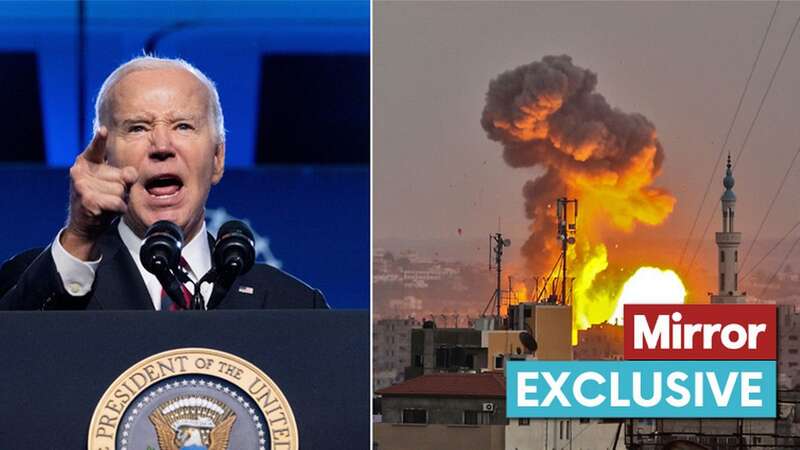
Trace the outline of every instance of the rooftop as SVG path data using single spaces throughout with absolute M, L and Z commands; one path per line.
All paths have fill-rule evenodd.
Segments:
M 385 396 L 440 396 L 463 397 L 494 397 L 501 398 L 505 397 L 505 379 L 503 373 L 434 373 L 420 376 L 396 385 L 379 390 L 375 393 Z

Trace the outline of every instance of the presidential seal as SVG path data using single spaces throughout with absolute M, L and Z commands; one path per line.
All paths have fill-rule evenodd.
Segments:
M 290 406 L 285 397 L 274 382 L 255 366 L 236 356 L 216 350 L 197 348 L 172 350 L 152 356 L 136 364 L 115 380 L 102 397 L 95 410 L 91 422 L 88 441 L 88 450 L 237 450 L 241 449 L 274 450 L 295 450 L 299 448 L 296 423 Z

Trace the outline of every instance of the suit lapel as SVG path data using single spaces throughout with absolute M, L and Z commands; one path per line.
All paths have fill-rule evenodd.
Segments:
M 264 307 L 266 291 L 257 283 L 255 283 L 248 277 L 249 273 L 238 278 L 233 284 L 217 308 L 218 309 L 259 309 Z
M 93 293 L 93 300 L 100 309 L 115 310 L 155 310 L 146 286 L 136 265 L 119 236 L 116 226 L 112 226 L 112 230 L 105 234 L 99 243 L 103 260 L 98 268 Z
M 265 293 L 254 284 L 248 280 L 248 273 L 237 279 L 223 298 L 218 305 L 216 309 L 255 309 L 262 308 L 265 300 Z M 213 266 L 213 254 L 215 243 L 214 237 L 209 232 L 208 237 Z M 240 291 L 240 287 L 244 288 Z

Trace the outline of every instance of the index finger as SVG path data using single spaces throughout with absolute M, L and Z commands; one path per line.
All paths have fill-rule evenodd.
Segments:
M 106 142 L 108 131 L 106 127 L 100 127 L 95 133 L 93 139 L 83 152 L 82 156 L 87 160 L 94 163 L 100 164 L 105 161 L 106 151 Z

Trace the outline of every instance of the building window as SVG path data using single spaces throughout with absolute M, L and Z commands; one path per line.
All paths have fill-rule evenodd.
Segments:
M 502 369 L 504 364 L 504 356 L 501 354 L 499 354 L 495 356 L 495 363 L 494 365 L 495 369 Z
M 463 424 L 472 425 L 477 425 L 478 418 L 477 417 L 478 413 L 477 411 L 473 411 L 465 410 L 463 413 Z
M 424 424 L 428 423 L 427 409 L 403 409 L 402 414 L 402 423 L 420 424 Z
M 559 440 L 564 439 L 564 421 L 559 421 Z
M 788 352 L 790 354 L 797 354 L 798 352 L 798 350 L 796 349 L 789 349 Z
M 795 341 L 799 340 L 797 335 L 790 335 L 788 338 L 788 340 Z
M 736 250 L 734 254 L 735 258 L 734 261 L 737 262 L 738 262 L 738 250 Z
M 734 291 L 738 291 L 738 273 L 735 273 L 734 276 Z
M 440 347 L 435 350 L 435 367 L 442 369 L 449 367 L 449 362 L 450 350 L 445 347 Z
M 518 419 L 518 425 L 523 426 L 529 426 L 530 424 L 530 419 L 528 418 L 522 418 Z
M 725 274 L 724 273 L 720 273 L 720 284 L 719 289 L 720 293 L 723 293 L 724 291 L 725 278 Z
M 469 410 L 463 410 L 463 424 L 468 425 L 487 425 L 491 424 L 491 414 L 492 413 L 488 412 Z
M 720 262 L 724 263 L 725 261 L 725 255 L 724 251 L 720 251 Z

